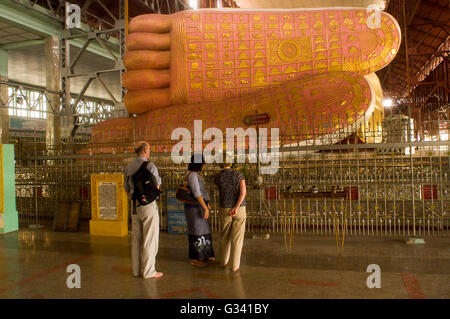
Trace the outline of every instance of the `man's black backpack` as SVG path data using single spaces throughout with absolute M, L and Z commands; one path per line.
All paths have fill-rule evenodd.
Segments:
M 156 186 L 153 179 L 153 174 L 146 168 L 149 162 L 145 161 L 138 170 L 132 177 L 134 187 L 133 196 L 132 194 L 133 204 L 136 201 L 142 206 L 148 205 L 158 198 L 161 192 Z

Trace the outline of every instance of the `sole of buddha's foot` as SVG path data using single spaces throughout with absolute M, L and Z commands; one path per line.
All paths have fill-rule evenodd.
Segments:
M 124 65 L 128 69 L 124 76 L 124 85 L 128 90 L 125 100 L 125 105 L 130 113 L 142 113 L 155 109 L 172 105 L 221 100 L 237 96 L 250 94 L 256 91 L 295 80 L 311 78 L 316 75 L 342 71 L 362 75 L 373 73 L 390 63 L 398 51 L 401 39 L 400 29 L 395 19 L 385 12 L 380 12 L 380 26 L 371 27 L 372 16 L 363 8 L 322 8 L 318 9 L 288 10 L 239 10 L 233 9 L 184 11 L 170 15 L 147 14 L 136 17 L 130 21 Z M 168 81 L 166 73 L 171 72 Z
M 171 152 L 173 144 L 171 142 L 173 131 L 178 128 L 188 128 L 193 135 L 195 120 L 201 120 L 201 131 L 214 127 L 220 129 L 225 137 L 227 128 L 247 128 L 252 127 L 245 122 L 246 117 L 255 113 L 267 115 L 268 123 L 258 125 L 262 128 L 278 128 L 281 144 L 292 144 L 294 137 L 296 142 L 315 139 L 320 143 L 318 136 L 330 136 L 327 141 L 337 142 L 368 122 L 373 122 L 371 117 L 375 110 L 382 111 L 381 99 L 382 95 L 380 83 L 375 74 L 363 76 L 345 72 L 338 72 L 313 76 L 307 80 L 295 80 L 245 96 L 232 97 L 226 100 L 169 106 L 138 115 L 134 118 L 110 119 L 93 127 L 91 144 L 95 150 L 95 144 L 107 143 L 114 144 L 116 153 L 122 153 L 121 149 L 130 143 L 121 144 L 117 142 L 120 138 L 129 139 L 132 135 L 137 140 L 145 140 L 150 141 L 152 152 Z M 111 153 L 111 148 L 107 150 L 91 151 L 95 153 Z

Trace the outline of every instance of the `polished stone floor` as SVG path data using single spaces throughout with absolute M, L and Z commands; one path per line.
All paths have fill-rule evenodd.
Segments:
M 87 233 L 57 233 L 46 230 L 26 230 L 0 235 L 0 298 L 293 298 L 450 298 L 450 238 L 426 238 L 426 245 L 405 245 L 405 238 L 346 237 L 343 255 L 338 257 L 335 240 L 331 237 L 295 236 L 290 252 L 286 248 L 285 241 L 282 235 L 272 235 L 269 240 L 245 238 L 241 270 L 235 273 L 214 263 L 204 268 L 195 268 L 189 264 L 187 256 L 187 237 L 161 232 L 159 252 L 157 258 L 157 270 L 164 272 L 164 277 L 157 279 L 132 278 L 130 264 L 130 236 L 123 238 L 92 237 Z M 66 282 L 69 275 L 65 268 L 71 264 L 78 264 L 81 270 L 81 288 L 68 289 Z M 381 272 L 381 288 L 368 288 L 366 283 L 369 275 L 366 268 L 371 264 L 379 264 Z M 219 233 L 213 233 L 213 246 L 218 247 Z

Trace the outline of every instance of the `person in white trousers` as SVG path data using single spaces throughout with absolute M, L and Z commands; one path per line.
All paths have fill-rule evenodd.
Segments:
M 155 266 L 159 242 L 159 215 L 156 200 L 149 204 L 144 206 L 137 205 L 136 210 L 136 214 L 131 214 L 132 218 L 132 270 L 135 277 L 142 275 L 145 279 L 152 278 L 158 278 L 164 275 L 162 272 L 157 272 Z M 134 191 L 134 187 L 132 177 L 138 170 L 144 161 L 148 162 L 147 168 L 152 173 L 155 184 L 159 189 L 161 184 L 161 179 L 158 173 L 156 166 L 152 163 L 148 161 L 150 152 L 150 147 L 147 142 L 141 141 L 136 144 L 135 151 L 137 155 L 134 161 L 127 165 L 125 169 L 125 180 L 124 187 L 130 199 Z

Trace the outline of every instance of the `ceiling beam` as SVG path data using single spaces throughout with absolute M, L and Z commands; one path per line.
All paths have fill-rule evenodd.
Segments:
M 45 42 L 46 41 L 42 39 L 40 40 L 28 40 L 13 42 L 5 44 L 0 45 L 0 49 L 5 50 L 9 50 L 20 49 L 20 48 L 32 46 L 37 45 L 43 45 Z
M 5 50 L 0 49 L 0 77 L 8 77 L 8 52 Z
M 431 33 L 427 33 L 414 27 L 411 27 L 410 29 L 421 34 L 425 35 L 427 37 L 431 37 L 435 39 L 436 40 L 442 41 L 440 42 L 442 43 L 445 39 L 446 38 L 442 38 L 435 35 Z
M 418 44 L 413 47 L 409 47 L 408 50 L 412 50 L 416 49 L 418 51 L 419 48 L 422 47 L 422 46 L 427 48 L 431 50 L 436 50 L 437 48 L 438 47 L 433 47 L 429 45 L 422 42 L 421 44 L 418 40 L 412 39 L 412 42 Z
M 403 68 L 406 64 L 406 59 L 404 56 L 400 56 L 396 62 L 397 63 L 391 63 L 392 66 L 395 66 Z M 421 56 L 416 56 L 416 60 L 422 64 L 427 63 L 425 62 L 429 60 L 428 59 Z M 418 71 L 420 69 L 417 65 L 417 63 L 412 64 L 412 66 L 414 69 Z M 417 58 L 418 57 L 420 58 Z
M 415 14 L 416 16 L 417 9 L 418 9 L 421 2 L 421 0 L 417 0 L 415 4 L 414 2 L 414 8 L 413 8 L 411 13 L 410 14 L 407 25 L 408 25 L 413 21 Z
M 432 24 L 435 24 L 444 23 L 444 21 L 440 22 L 440 21 L 433 20 L 427 17 L 425 17 L 420 14 L 416 13 L 416 17 L 417 17 L 423 20 Z
M 435 3 L 433 3 L 426 1 L 423 0 L 422 3 L 427 6 L 435 9 L 440 11 L 443 10 L 449 10 L 449 7 L 442 6 Z
M 50 18 L 43 14 L 39 14 L 40 11 L 44 12 L 46 10 L 48 14 L 52 14 L 49 10 L 35 4 L 32 9 L 25 6 L 25 0 L 0 0 L 0 21 L 38 35 L 42 37 L 55 36 L 61 39 L 63 34 L 64 28 L 63 22 Z M 90 44 L 87 49 L 88 51 L 109 59 L 113 60 L 109 52 L 102 47 L 99 43 L 95 42 Z M 111 46 L 114 53 L 118 54 L 119 51 L 117 39 L 111 37 L 109 40 L 105 40 L 106 43 Z M 82 38 L 78 38 L 70 41 L 71 44 L 79 48 L 82 48 L 86 40 Z M 89 30 L 88 26 L 82 24 L 83 30 Z M 87 32 L 85 37 L 87 40 Z
M 9 24 L 42 36 L 55 35 L 59 37 L 61 36 L 62 26 L 61 22 L 33 11 L 18 3 L 11 1 L 0 1 L 0 21 L 3 21 Z

